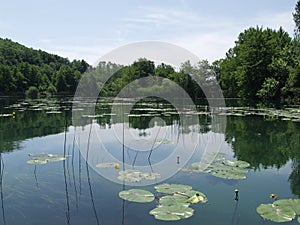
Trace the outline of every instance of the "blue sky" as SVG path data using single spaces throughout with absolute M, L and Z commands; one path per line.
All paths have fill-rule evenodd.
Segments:
M 224 57 L 229 48 L 234 46 L 234 42 L 237 38 L 239 33 L 250 27 L 260 26 L 278 29 L 281 25 L 292 37 L 294 26 L 292 16 L 297 0 L 253 0 L 249 1 L 235 0 L 168 0 L 164 1 L 160 0 L 135 0 L 121 1 L 111 0 L 107 1 L 97 0 L 87 0 L 83 1 L 75 0 L 12 0 L 6 1 L 2 0 L 0 7 L 0 38 L 8 38 L 30 47 L 40 49 L 72 59 L 83 59 L 92 64 L 103 55 L 115 48 L 132 42 L 150 40 L 164 41 L 178 45 L 191 51 L 201 59 L 207 59 L 211 62 Z

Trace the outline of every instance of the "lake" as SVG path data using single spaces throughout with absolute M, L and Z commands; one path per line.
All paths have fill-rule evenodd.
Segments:
M 271 203 L 275 200 L 270 198 L 270 194 L 277 194 L 279 199 L 300 198 L 300 108 L 274 109 L 256 109 L 248 107 L 232 107 L 211 110 L 204 106 L 197 104 L 196 109 L 186 108 L 179 112 L 170 103 L 151 99 L 140 101 L 118 99 L 115 103 L 108 98 L 98 102 L 94 113 L 88 114 L 83 105 L 72 109 L 73 104 L 72 97 L 32 101 L 10 97 L 0 97 L 0 105 L 0 173 L 0 224 L 6 225 L 25 224 L 92 224 L 114 225 L 153 224 L 208 224 L 212 225 L 235 224 L 251 225 L 256 224 L 279 224 L 263 219 L 255 210 L 261 203 Z M 165 194 L 156 191 L 155 186 L 163 183 L 188 185 L 206 195 L 208 202 L 191 205 L 194 215 L 189 218 L 170 222 L 155 219 L 149 212 L 160 204 L 160 200 Z M 211 164 L 221 156 L 222 163 L 229 164 L 238 160 L 247 161 L 250 165 L 242 179 L 226 179 L 214 175 L 205 168 L 201 172 L 193 163 L 201 162 L 203 166 L 208 158 Z M 127 201 L 119 197 L 119 192 L 132 189 L 143 189 L 155 194 L 155 200 L 145 203 Z M 135 175 L 125 176 L 122 172 L 131 170 Z M 298 224 L 297 217 L 288 224 Z M 239 190 L 237 200 L 235 190 Z

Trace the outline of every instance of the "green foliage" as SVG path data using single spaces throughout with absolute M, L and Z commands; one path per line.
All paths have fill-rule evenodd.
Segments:
M 287 33 L 281 28 L 277 31 L 269 29 L 264 29 L 258 27 L 254 28 L 250 28 L 241 33 L 240 34 L 233 48 L 228 51 L 225 59 L 219 62 L 219 75 L 218 75 L 221 85 L 224 90 L 226 97 L 237 97 L 255 100 L 261 100 L 279 97 L 281 94 L 281 88 L 283 88 L 287 80 L 288 76 L 287 68 L 285 64 L 286 60 L 283 56 L 283 51 L 291 47 L 291 39 Z
M 194 190 L 193 191 L 191 186 L 179 184 L 161 184 L 154 187 L 158 193 L 168 193 L 168 195 L 165 195 L 159 198 L 159 202 L 158 206 L 150 211 L 149 214 L 154 216 L 155 219 L 165 221 L 174 221 L 188 218 L 194 215 L 194 209 L 190 208 L 190 204 L 204 203 L 208 201 L 207 197 L 201 192 Z M 119 192 L 119 197 L 124 200 L 133 202 L 142 203 L 146 203 L 151 202 L 155 199 L 155 195 L 150 192 L 146 190 L 140 189 L 132 189 Z
M 30 86 L 28 90 L 25 92 L 26 96 L 27 97 L 33 99 L 37 99 L 39 96 L 39 91 L 37 87 L 31 86 Z
M 155 199 L 154 195 L 150 192 L 142 189 L 129 189 L 131 190 L 126 190 L 122 191 L 119 193 L 119 197 L 123 199 L 128 201 L 142 203 L 151 202 Z
M 265 78 L 267 79 L 263 82 L 262 87 L 260 90 L 259 89 L 256 95 L 260 98 L 263 99 L 268 99 L 273 98 L 275 97 L 278 90 L 279 81 L 272 77 L 273 78 Z
M 300 39 L 300 1 L 298 0 L 298 2 L 296 4 L 295 8 L 295 12 L 293 14 L 293 18 L 295 23 L 295 27 L 294 31 L 295 37 L 296 39 Z
M 81 60 L 82 61 L 75 60 L 71 62 L 68 59 L 60 57 L 56 55 L 50 54 L 40 50 L 34 50 L 12 41 L 8 39 L 0 39 L 0 93 L 9 93 L 14 92 L 23 94 L 32 86 L 37 87 L 39 92 L 53 94 L 57 92 L 74 92 L 82 74 L 84 73 L 89 66 L 85 61 Z
M 189 61 L 183 63 L 177 71 L 171 66 L 163 63 L 157 66 L 151 61 L 144 58 L 139 59 L 130 65 L 124 66 L 108 62 L 100 62 L 95 68 L 91 68 L 85 61 L 75 60 L 71 62 L 67 59 L 39 50 L 32 49 L 6 39 L 0 39 L 0 93 L 9 93 L 13 92 L 24 93 L 32 86 L 37 87 L 40 93 L 50 95 L 65 92 L 74 93 L 80 80 L 86 89 L 81 91 L 88 97 L 91 90 L 97 90 L 101 88 L 100 96 L 107 97 L 117 96 L 122 89 L 126 97 L 135 97 L 130 95 L 130 89 L 123 90 L 129 83 L 131 90 L 137 88 L 137 90 L 144 95 L 173 93 L 177 84 L 195 101 L 205 98 L 204 91 L 214 93 L 217 80 L 226 98 L 239 98 L 245 101 L 277 102 L 282 100 L 294 103 L 300 100 L 300 1 L 298 1 L 293 16 L 295 23 L 295 36 L 294 40 L 281 27 L 277 30 L 265 29 L 259 27 L 247 29 L 239 34 L 234 47 L 229 49 L 224 58 L 210 64 L 207 60 L 203 60 L 192 66 Z M 82 73 L 88 70 L 82 80 Z M 147 77 L 152 79 L 142 79 Z
M 274 222 L 287 222 L 291 221 L 295 218 L 296 214 L 298 217 L 300 214 L 300 200 L 298 199 L 281 199 L 276 201 L 271 204 L 262 204 L 257 207 L 257 213 L 261 215 L 264 219 L 270 220 Z M 298 218 L 298 222 L 300 223 L 299 216 Z

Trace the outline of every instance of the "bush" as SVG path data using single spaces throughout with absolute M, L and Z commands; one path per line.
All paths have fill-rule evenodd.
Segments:
M 37 87 L 31 86 L 30 86 L 26 92 L 25 91 L 26 97 L 33 99 L 37 99 L 39 96 L 39 91 Z
M 50 84 L 50 85 L 47 89 L 47 93 L 51 96 L 55 95 L 57 92 L 56 87 L 55 89 L 54 85 Z

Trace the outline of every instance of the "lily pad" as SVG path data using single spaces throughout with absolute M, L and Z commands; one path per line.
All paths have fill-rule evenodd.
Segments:
M 108 162 L 104 163 L 100 163 L 95 166 L 98 168 L 114 168 L 116 165 L 116 163 L 113 163 Z
M 226 160 L 225 159 L 224 164 L 229 166 L 236 167 L 246 168 L 250 166 L 250 164 L 248 162 L 240 160 Z
M 30 164 L 37 165 L 42 164 L 46 164 L 47 162 L 47 160 L 39 159 L 31 159 L 33 160 L 28 160 L 27 163 Z
M 188 198 L 183 197 L 179 195 L 175 195 L 171 196 L 163 196 L 159 201 L 160 205 L 165 206 L 171 206 L 178 205 L 176 206 L 180 205 L 179 206 L 189 207 L 190 203 L 188 202 Z
M 201 170 L 190 168 L 181 168 L 182 173 L 183 172 L 198 173 L 208 173 L 210 172 L 206 172 Z
M 281 199 L 276 201 L 272 204 L 275 204 L 280 207 L 283 206 L 288 206 L 292 208 L 298 217 L 300 216 L 300 199 Z
M 272 204 L 262 204 L 257 207 L 257 212 L 265 219 L 270 220 L 274 222 L 288 222 L 294 219 L 296 214 L 293 209 L 289 206 L 282 204 L 284 205 L 280 205 L 274 204 L 275 202 Z
M 150 192 L 145 190 L 139 189 L 129 189 L 131 190 L 126 190 L 122 191 L 119 193 L 119 197 L 125 200 L 133 202 L 143 203 L 148 202 L 152 202 L 154 199 L 154 195 Z
M 240 160 L 216 160 L 218 161 L 208 162 L 196 162 L 191 164 L 191 168 L 185 168 L 181 170 L 185 172 L 202 173 L 210 173 L 214 176 L 225 179 L 245 179 L 247 175 L 245 175 L 248 171 L 247 167 L 251 166 L 248 162 Z M 222 154 L 220 156 L 221 158 L 224 155 Z M 216 152 L 216 156 L 219 157 L 217 153 Z M 214 156 L 213 153 L 212 156 Z
M 173 194 L 177 192 L 179 192 L 183 193 L 188 191 L 192 189 L 192 187 L 187 185 L 177 184 L 171 184 L 163 183 L 165 184 L 161 184 L 154 187 L 157 191 L 157 192 L 169 194 Z
M 56 154 L 52 154 L 43 153 L 39 154 L 29 154 L 27 155 L 33 159 L 26 162 L 29 164 L 45 164 L 49 162 L 56 162 L 65 160 L 66 158 L 70 156 L 71 155 Z
M 118 178 L 119 180 L 131 183 L 139 182 L 143 179 L 148 180 L 153 180 L 157 179 L 161 177 L 159 173 L 146 172 L 142 172 L 138 170 L 127 170 L 123 171 L 120 171 L 119 174 Z
M 66 160 L 66 158 L 64 157 L 51 157 L 47 159 L 47 162 L 56 162 Z
M 217 170 L 213 172 L 212 175 L 216 177 L 227 179 L 246 179 L 246 176 L 244 174 L 232 171 L 227 171 Z
M 170 221 L 174 221 L 191 217 L 194 213 L 194 210 L 191 208 L 183 206 L 174 205 L 172 206 L 161 206 L 154 209 L 149 212 L 150 215 L 154 215 L 155 218 L 159 220 Z
M 208 173 L 212 171 L 213 167 L 210 163 L 202 162 L 196 162 L 191 164 L 191 168 L 195 170 L 198 170 L 199 172 Z
M 141 174 L 142 178 L 144 178 L 146 180 L 153 180 L 161 178 L 161 175 L 158 173 L 154 173 L 150 172 L 152 173 L 143 173 Z
M 119 180 L 126 182 L 133 183 L 139 182 L 143 179 L 141 177 L 137 176 L 127 176 L 121 175 L 117 177 Z

